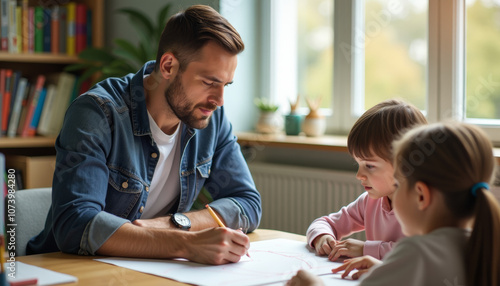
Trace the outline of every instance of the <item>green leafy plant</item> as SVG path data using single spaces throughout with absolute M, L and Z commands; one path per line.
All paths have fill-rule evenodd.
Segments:
M 279 107 L 279 105 L 272 103 L 266 98 L 256 98 L 254 102 L 259 109 L 260 110 L 266 112 L 276 112 Z
M 147 15 L 132 8 L 127 8 L 119 9 L 118 12 L 126 15 L 139 36 L 139 41 L 135 44 L 123 39 L 114 39 L 116 47 L 112 49 L 104 48 L 88 48 L 79 53 L 79 63 L 68 65 L 64 71 L 83 71 L 78 80 L 78 85 L 91 77 L 97 82 L 109 77 L 120 77 L 130 73 L 136 73 L 146 61 L 155 60 L 160 37 L 168 18 L 171 7 L 171 2 L 158 11 L 156 25 Z

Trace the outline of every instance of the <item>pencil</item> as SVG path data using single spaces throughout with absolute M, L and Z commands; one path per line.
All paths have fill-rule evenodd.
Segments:
M 207 208 L 210 214 L 220 227 L 227 227 L 224 224 L 217 215 L 211 207 L 207 204 L 206 203 L 206 208 Z
M 205 206 L 208 210 L 210 214 L 220 227 L 227 227 L 224 224 L 217 215 L 211 207 L 207 204 Z M 246 255 L 249 257 L 250 257 L 249 253 L 247 251 Z

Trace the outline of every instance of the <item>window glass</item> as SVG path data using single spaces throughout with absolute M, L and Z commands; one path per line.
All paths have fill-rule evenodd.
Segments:
M 428 41 L 428 6 L 427 1 L 417 0 L 407 0 L 403 1 L 391 0 L 365 0 L 365 25 L 364 29 L 365 43 L 365 95 L 364 102 L 356 101 L 356 105 L 364 104 L 364 109 L 357 106 L 356 110 L 366 110 L 385 99 L 394 98 L 399 98 L 409 101 L 425 112 L 426 106 L 426 88 Z
M 500 19 L 500 1 L 496 0 L 479 0 L 471 1 L 467 0 L 466 21 L 466 103 L 466 118 L 493 119 L 500 119 L 500 64 Z
M 321 108 L 330 108 L 332 103 L 333 75 L 333 0 L 298 0 L 298 41 L 297 45 L 298 49 L 298 91 L 302 98 L 306 97 L 316 100 L 321 96 Z

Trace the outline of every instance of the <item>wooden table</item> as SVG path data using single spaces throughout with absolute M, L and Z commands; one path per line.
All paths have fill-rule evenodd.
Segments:
M 104 285 L 108 286 L 119 285 L 133 286 L 154 285 L 188 285 L 183 283 L 165 278 L 139 272 L 101 262 L 95 261 L 96 256 L 81 256 L 61 253 L 61 252 L 24 256 L 20 256 L 15 260 L 28 264 L 33 265 L 74 276 L 78 278 L 78 282 L 58 285 L 86 285 L 97 286 Z M 251 241 L 258 241 L 279 238 L 283 238 L 301 241 L 306 241 L 305 236 L 280 231 L 263 229 L 259 229 L 248 235 Z

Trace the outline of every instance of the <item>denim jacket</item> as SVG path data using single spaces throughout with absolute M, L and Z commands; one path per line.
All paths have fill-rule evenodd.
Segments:
M 143 83 L 143 77 L 152 72 L 155 63 L 151 60 L 136 75 L 130 74 L 122 78 L 110 78 L 99 83 L 74 101 L 67 110 L 62 129 L 56 141 L 56 168 L 53 181 L 52 204 L 43 231 L 28 243 L 27 254 L 59 251 L 93 256 L 106 240 L 123 224 L 140 218 L 147 200 L 149 189 L 158 159 L 159 151 L 153 139 L 148 120 Z M 207 189 L 214 199 L 210 205 L 221 215 L 229 227 L 252 231 L 259 225 L 261 214 L 261 200 L 230 124 L 224 112 L 224 107 L 219 107 L 213 114 L 207 128 L 196 130 L 182 125 L 181 143 L 180 180 L 181 190 L 176 212 L 188 212 L 203 186 Z

